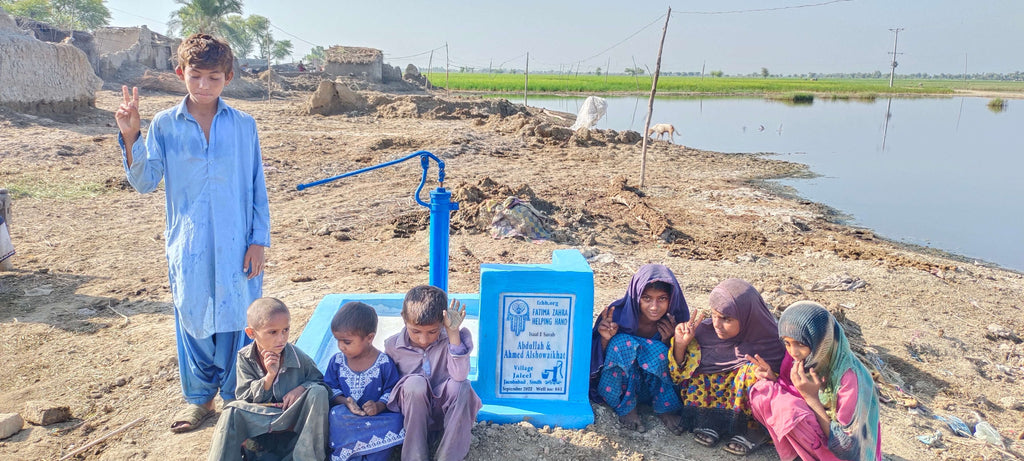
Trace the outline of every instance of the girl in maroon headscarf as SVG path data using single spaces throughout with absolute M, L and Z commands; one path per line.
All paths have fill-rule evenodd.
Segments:
M 631 280 L 624 297 L 610 304 L 599 316 L 593 328 L 590 397 L 597 402 L 605 402 L 614 409 L 621 423 L 628 428 L 642 432 L 647 430 L 636 409 L 637 403 L 648 403 L 671 432 L 680 433 L 678 412 L 681 403 L 668 372 L 669 343 L 677 322 L 689 320 L 689 312 L 678 282 L 670 269 L 662 265 L 650 264 L 641 267 Z
M 752 417 L 748 397 L 749 388 L 755 383 L 758 366 L 748 361 L 748 357 L 757 357 L 778 371 L 786 350 L 778 336 L 777 322 L 758 292 L 748 283 L 739 279 L 728 279 L 712 289 L 709 302 L 713 318 L 705 320 L 700 313 L 692 321 L 678 324 L 672 339 L 669 367 L 673 381 L 679 386 L 683 402 L 680 425 L 685 430 L 692 430 L 696 441 L 706 446 L 714 446 L 725 435 L 733 435 L 724 449 L 730 453 L 745 455 L 768 439 L 767 434 Z

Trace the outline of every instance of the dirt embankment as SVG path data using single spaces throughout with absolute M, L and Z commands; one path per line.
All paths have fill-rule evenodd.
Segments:
M 805 172 L 803 166 L 751 155 L 725 155 L 653 141 L 648 152 L 646 188 L 638 189 L 639 135 L 632 132 L 573 133 L 557 115 L 511 107 L 366 92 L 367 108 L 345 115 L 303 115 L 305 95 L 267 101 L 229 101 L 255 117 L 259 125 L 271 206 L 273 240 L 263 293 L 283 299 L 292 308 L 295 337 L 323 295 L 340 292 L 402 292 L 427 280 L 427 211 L 411 200 L 421 172 L 415 161 L 300 192 L 294 185 L 391 160 L 421 148 L 435 153 L 447 162 L 447 183 L 463 206 L 453 217 L 450 285 L 453 292 L 478 292 L 480 263 L 547 263 L 553 249 L 578 248 L 590 258 L 595 274 L 597 309 L 621 295 L 633 271 L 646 262 L 666 263 L 677 273 L 691 307 L 706 308 L 708 293 L 721 280 L 737 276 L 752 282 L 777 309 L 802 298 L 820 301 L 841 316 L 861 354 L 880 368 L 886 392 L 882 413 L 883 450 L 887 459 L 1000 459 L 1021 451 L 1024 426 L 1024 346 L 1018 342 L 1023 329 L 1024 278 L 1019 274 L 917 253 L 889 244 L 866 231 L 833 224 L 820 205 L 775 195 L 753 185 L 753 181 Z M 86 452 L 86 459 L 204 459 L 212 433 L 213 419 L 191 434 L 171 435 L 168 420 L 181 404 L 163 243 L 164 207 L 162 192 L 140 195 L 127 186 L 118 156 L 113 114 L 121 94 L 101 90 L 94 109 L 63 122 L 0 110 L 0 185 L 16 193 L 11 228 L 18 249 L 14 272 L 0 273 L 0 348 L 7 370 L 0 392 L 0 413 L 19 412 L 26 400 L 45 399 L 71 407 L 71 421 L 46 427 L 30 426 L 0 443 L 0 459 L 55 459 L 127 422 L 143 416 L 145 422 Z M 608 407 L 596 406 L 596 424 L 583 430 L 478 424 L 473 429 L 472 459 L 600 459 L 732 459 L 731 455 L 695 444 L 691 435 L 671 436 L 646 412 L 651 431 L 642 434 L 621 430 Z M 491 239 L 488 230 L 493 204 L 513 195 L 528 200 L 544 214 L 553 239 L 541 243 Z M 969 421 L 975 412 L 1002 431 L 1005 452 L 951 435 L 930 414 L 952 414 Z M 179 96 L 142 93 L 143 118 L 178 102 Z M 931 449 L 914 437 L 943 430 L 944 443 Z M 772 449 L 761 449 L 751 459 L 777 459 Z M 999 324 L 1008 335 L 993 334 L 989 324 Z

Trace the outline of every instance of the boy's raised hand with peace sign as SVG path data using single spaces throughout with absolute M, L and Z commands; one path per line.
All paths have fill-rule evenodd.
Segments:
M 131 166 L 132 160 L 132 146 L 140 134 L 141 124 L 138 108 L 139 104 L 138 88 L 133 86 L 131 94 L 125 84 L 122 86 L 123 100 L 115 114 L 115 119 L 125 144 L 128 165 Z
M 615 308 L 614 306 L 609 306 L 600 315 L 601 320 L 598 326 L 598 332 L 601 337 L 601 343 L 602 349 L 606 348 L 611 339 L 618 333 L 619 325 L 613 320 Z

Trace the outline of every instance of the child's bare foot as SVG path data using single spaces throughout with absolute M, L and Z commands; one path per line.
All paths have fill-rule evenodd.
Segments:
M 682 435 L 683 430 L 680 424 L 681 420 L 680 415 L 674 412 L 667 412 L 658 415 L 661 420 L 668 430 L 672 433 L 676 435 Z
M 628 429 L 634 430 L 642 433 L 646 431 L 646 427 L 644 426 L 636 409 L 634 409 L 625 415 L 619 416 L 619 422 Z

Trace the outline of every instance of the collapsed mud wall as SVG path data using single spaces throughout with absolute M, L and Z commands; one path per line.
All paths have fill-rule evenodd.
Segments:
M 180 40 L 167 37 L 151 31 L 144 25 L 140 27 L 108 27 L 99 29 L 94 32 L 95 39 L 99 56 L 96 66 L 96 73 L 104 80 L 112 80 L 127 67 L 137 63 L 149 69 L 160 71 L 173 71 L 175 64 L 175 54 Z
M 41 41 L 55 43 L 70 43 L 85 53 L 90 63 L 95 69 L 99 58 L 99 54 L 93 35 L 89 32 L 77 30 L 64 30 L 50 24 L 22 17 L 13 17 L 18 27 L 28 31 L 37 39 Z
M 95 75 L 86 54 L 70 44 L 42 42 L 34 37 L 31 33 L 19 28 L 11 17 L 0 9 L 0 104 L 18 111 L 37 113 L 66 113 L 93 106 L 95 102 L 95 92 L 102 86 L 102 80 Z
M 382 64 L 382 83 L 398 82 L 402 81 L 402 73 L 400 67 L 392 66 L 388 64 Z

